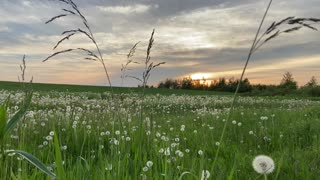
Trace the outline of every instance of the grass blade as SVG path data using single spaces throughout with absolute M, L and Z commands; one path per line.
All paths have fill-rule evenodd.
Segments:
M 57 169 L 57 173 L 58 179 L 62 180 L 66 179 L 65 171 L 64 170 L 63 165 L 61 152 L 59 140 L 57 136 L 56 130 L 54 133 L 54 140 L 55 154 L 55 158 Z
M 28 92 L 30 93 L 27 93 L 23 103 L 22 107 L 9 121 L 6 126 L 5 133 L 6 134 L 11 130 L 13 129 L 15 125 L 19 122 L 26 113 L 31 103 L 32 97 L 32 92 Z
M 53 172 L 49 171 L 45 165 L 38 159 L 34 156 L 26 152 L 19 150 L 6 150 L 5 153 L 14 153 L 18 154 L 23 157 L 28 161 L 35 166 L 40 170 L 46 174 L 50 176 L 55 178 L 56 176 Z

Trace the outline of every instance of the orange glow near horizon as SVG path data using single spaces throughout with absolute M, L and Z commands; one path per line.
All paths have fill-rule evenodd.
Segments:
M 197 74 L 192 74 L 191 77 L 192 80 L 197 80 L 208 79 L 212 78 L 212 74 L 206 73 L 195 73 Z

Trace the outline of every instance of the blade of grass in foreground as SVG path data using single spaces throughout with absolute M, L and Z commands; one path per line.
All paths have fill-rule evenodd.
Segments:
M 61 151 L 60 146 L 59 139 L 58 139 L 56 131 L 54 131 L 54 140 L 55 154 L 55 158 L 57 169 L 57 175 L 59 180 L 65 180 L 66 178 L 65 172 L 63 166 Z
M 241 82 L 244 76 L 246 69 L 254 51 L 255 46 L 259 35 L 263 24 L 266 17 L 271 6 L 273 0 L 270 0 L 270 1 L 265 12 L 263 17 L 261 21 L 258 29 L 251 47 L 250 51 L 249 51 L 247 59 L 241 75 L 241 77 L 238 84 L 235 92 L 233 98 L 230 110 L 228 114 L 228 116 L 226 120 L 220 137 L 219 141 L 221 144 L 218 148 L 216 153 L 215 156 L 212 167 L 212 171 L 210 172 L 214 172 L 215 165 L 219 154 L 222 143 L 225 133 L 227 125 L 230 119 L 234 109 L 235 103 L 237 99 L 237 95 L 241 84 Z
M 26 152 L 19 150 L 7 150 L 4 152 L 8 154 L 11 153 L 15 153 L 21 155 L 25 159 L 35 166 L 40 170 L 48 175 L 49 175 L 54 178 L 57 176 L 52 172 L 48 170 L 46 166 L 42 163 L 41 163 L 39 159 L 38 159 L 34 156 Z

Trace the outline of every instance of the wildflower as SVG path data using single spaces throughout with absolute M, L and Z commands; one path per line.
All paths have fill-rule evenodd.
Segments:
M 143 167 L 143 171 L 146 172 L 148 171 L 148 167 Z
M 65 145 L 61 147 L 61 150 L 67 150 L 67 145 Z
M 114 143 L 115 145 L 119 145 L 119 141 L 115 139 L 114 138 Z
M 260 119 L 260 120 L 264 121 L 262 120 L 268 120 L 268 117 L 266 116 L 261 116 Z
M 50 131 L 49 134 L 49 136 L 54 136 L 54 131 Z
M 198 153 L 200 156 L 203 155 L 203 151 L 201 150 L 199 150 Z
M 112 164 L 107 164 L 107 168 L 106 166 L 105 170 L 110 171 L 112 170 Z
M 49 141 L 52 140 L 52 136 L 47 136 L 46 139 L 47 140 Z
M 146 165 L 147 165 L 148 168 L 151 168 L 153 166 L 153 162 L 151 161 L 147 161 Z
M 232 124 L 236 124 L 237 123 L 234 119 L 232 122 Z
M 197 130 L 192 131 L 196 134 L 197 132 Z
M 260 174 L 264 174 L 265 175 L 273 172 L 275 168 L 274 160 L 269 157 L 264 155 L 258 155 L 260 156 L 256 156 L 253 161 L 252 164 L 255 171 Z
M 253 131 L 249 131 L 249 134 L 252 135 L 255 133 Z
M 207 180 L 210 176 L 210 172 L 207 170 L 203 170 L 202 173 L 201 180 Z
M 216 146 L 220 146 L 220 142 L 216 142 L 215 144 Z
M 167 148 L 164 153 L 166 156 L 170 156 L 170 150 L 171 149 Z

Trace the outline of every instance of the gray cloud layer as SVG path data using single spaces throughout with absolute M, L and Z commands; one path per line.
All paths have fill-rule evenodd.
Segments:
M 155 71 L 150 80 L 153 84 L 166 78 L 187 76 L 196 72 L 211 73 L 216 76 L 237 76 L 243 64 L 254 34 L 267 3 L 263 0 L 240 0 L 234 1 L 220 0 L 74 0 L 87 17 L 106 58 L 114 84 L 120 85 L 120 66 L 125 60 L 125 55 L 136 41 L 142 41 L 137 51 L 136 60 L 142 61 L 144 57 L 148 39 L 153 28 L 156 28 L 155 45 L 152 54 L 153 60 L 157 62 L 166 61 L 166 65 Z M 29 73 L 35 76 L 35 80 L 39 82 L 86 84 L 105 84 L 106 80 L 102 69 L 98 63 L 93 63 L 82 60 L 82 56 L 78 54 L 71 54 L 58 57 L 46 63 L 41 63 L 42 59 L 52 53 L 52 48 L 59 39 L 62 31 L 82 25 L 78 20 L 72 17 L 64 18 L 45 26 L 44 22 L 54 15 L 61 13 L 60 9 L 66 6 L 53 0 L 44 1 L 38 0 L 2 0 L 0 4 L 0 23 L 0 80 L 15 80 L 19 72 L 20 60 L 23 54 L 28 54 Z M 282 36 L 264 47 L 255 55 L 248 72 L 248 76 L 256 82 L 263 81 L 269 83 L 277 83 L 283 72 L 292 71 L 296 78 L 303 83 L 308 80 L 309 76 L 314 75 L 320 78 L 317 68 L 320 68 L 319 61 L 319 34 L 306 29 L 293 35 Z M 319 9 L 320 1 L 316 0 L 303 1 L 299 0 L 281 0 L 274 3 L 268 16 L 266 24 L 270 24 L 273 20 L 279 20 L 289 16 L 320 17 Z M 90 42 L 80 36 L 76 36 L 62 45 L 67 48 L 80 46 L 95 49 Z M 133 66 L 132 74 L 137 76 L 141 74 L 142 66 Z M 135 81 L 127 79 L 127 85 L 136 85 Z M 273 69 L 267 65 L 273 65 Z

